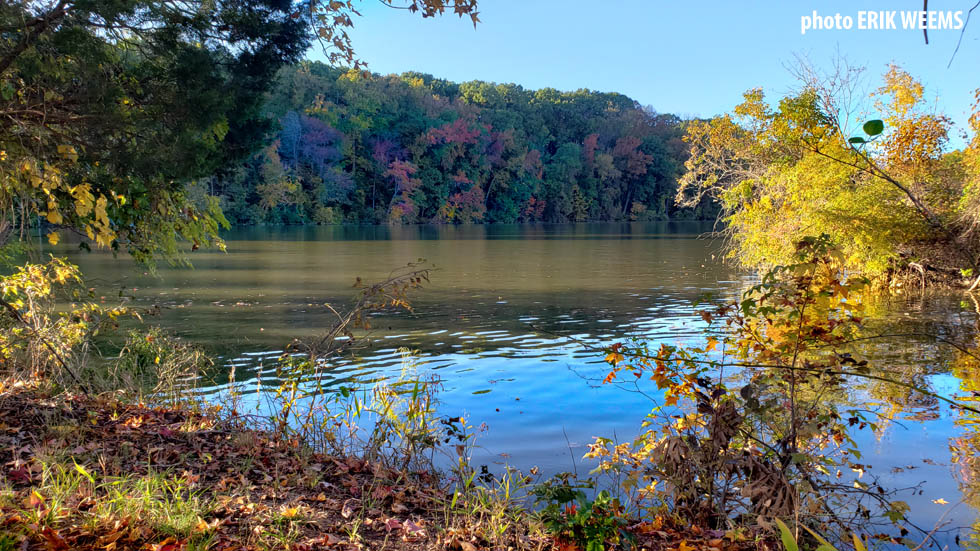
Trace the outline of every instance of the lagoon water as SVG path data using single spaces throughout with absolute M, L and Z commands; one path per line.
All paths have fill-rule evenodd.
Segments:
M 160 305 L 161 315 L 148 319 L 219 357 L 219 365 L 205 392 L 218 392 L 234 365 L 236 382 L 245 393 L 254 388 L 256 374 L 269 366 L 292 339 L 314 336 L 333 321 L 325 302 L 341 308 L 353 298 L 355 277 L 367 282 L 383 279 L 391 270 L 422 259 L 432 268 L 431 283 L 413 295 L 413 310 L 373 315 L 370 342 L 330 371 L 336 382 L 397 377 L 405 366 L 441 378 L 440 409 L 446 415 L 464 415 L 470 423 L 486 425 L 474 461 L 497 473 L 505 463 L 525 470 L 536 465 L 545 473 L 591 469 L 581 458 L 594 435 L 630 439 L 658 395 L 598 383 L 607 370 L 601 354 L 586 348 L 632 338 L 675 344 L 696 340 L 703 325 L 694 303 L 707 294 L 717 300 L 735 297 L 752 278 L 721 262 L 722 242 L 705 237 L 712 226 L 693 222 L 564 225 L 251 228 L 227 233 L 228 253 L 197 251 L 188 255 L 194 269 L 160 268 L 157 275 L 145 274 L 129 260 L 102 253 L 69 253 L 109 304 L 122 292 L 140 306 Z M 951 447 L 972 436 L 949 409 L 912 396 L 892 396 L 877 386 L 849 388 L 848 399 L 882 411 L 901 407 L 881 431 L 858 434 L 869 476 L 878 476 L 886 487 L 922 486 L 895 497 L 911 503 L 914 522 L 929 529 L 947 512 L 936 540 L 952 543 L 958 534 L 965 538 L 978 515 L 969 502 L 974 471 L 952 461 Z M 977 310 L 961 296 L 941 295 L 892 300 L 874 321 L 886 332 L 973 330 Z M 948 372 L 948 355 L 904 338 L 880 341 L 866 351 L 875 365 L 883 365 L 949 396 L 963 393 L 960 380 Z

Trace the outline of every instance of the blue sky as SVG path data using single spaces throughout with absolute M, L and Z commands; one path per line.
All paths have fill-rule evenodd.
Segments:
M 960 32 L 931 30 L 929 46 L 924 44 L 921 30 L 841 30 L 800 32 L 801 16 L 813 13 L 857 16 L 858 10 L 921 10 L 922 0 L 786 0 L 776 1 L 742 0 L 688 2 L 660 0 L 481 0 L 481 23 L 475 30 L 469 21 L 452 16 L 425 20 L 400 10 L 387 9 L 379 0 L 364 0 L 359 8 L 363 16 L 356 19 L 352 36 L 356 50 L 372 71 L 386 74 L 414 70 L 456 81 L 477 80 L 517 83 L 529 88 L 552 87 L 564 90 L 583 88 L 621 92 L 659 111 L 685 115 L 708 116 L 731 110 L 746 89 L 762 85 L 771 95 L 788 91 L 795 81 L 786 68 L 800 54 L 819 65 L 828 65 L 838 52 L 877 76 L 895 61 L 925 83 L 927 94 L 960 125 L 964 124 L 975 88 L 980 87 L 980 7 L 976 10 L 951 69 L 946 69 Z M 976 0 L 930 0 L 930 10 L 968 10 Z

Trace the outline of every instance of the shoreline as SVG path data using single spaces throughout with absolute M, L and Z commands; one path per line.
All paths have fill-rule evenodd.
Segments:
M 438 474 L 401 472 L 363 459 L 314 453 L 301 442 L 279 438 L 273 432 L 248 428 L 248 421 L 220 417 L 216 408 L 158 407 L 127 403 L 112 397 L 61 396 L 19 383 L 0 390 L 0 451 L 4 477 L 0 490 L 0 549 L 125 549 L 157 551 L 255 549 L 332 549 L 451 550 L 510 549 L 515 550 L 578 549 L 574 544 L 548 534 L 532 512 L 474 487 L 473 496 L 454 495 Z M 701 549 L 721 551 L 776 548 L 770 544 L 686 525 L 666 515 L 656 522 L 623 520 L 638 549 Z

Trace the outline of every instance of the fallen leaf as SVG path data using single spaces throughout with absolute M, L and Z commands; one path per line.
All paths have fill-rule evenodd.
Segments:
M 36 490 L 32 490 L 30 494 L 27 499 L 27 506 L 31 508 L 38 508 L 44 504 L 45 499 Z
M 184 549 L 186 542 L 171 537 L 151 547 L 151 551 L 180 551 Z
M 349 499 L 344 502 L 341 512 L 342 517 L 346 519 L 351 517 L 354 513 L 354 508 L 357 501 L 356 499 Z
M 392 504 L 391 509 L 394 513 L 402 513 L 406 512 L 410 509 L 401 502 L 397 501 Z
M 403 527 L 405 531 L 409 536 L 416 537 L 425 537 L 425 530 L 421 526 L 410 520 L 403 523 Z
M 63 537 L 50 527 L 45 526 L 41 532 L 42 536 L 45 540 L 48 551 L 66 551 L 70 549 L 70 547 Z
M 7 473 L 7 477 L 14 482 L 18 482 L 28 484 L 32 482 L 32 478 L 29 470 L 24 466 L 22 466 L 17 469 L 12 470 Z

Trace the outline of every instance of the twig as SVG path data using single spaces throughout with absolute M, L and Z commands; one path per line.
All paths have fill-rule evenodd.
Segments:
M 962 41 L 964 35 L 967 27 L 970 20 L 970 17 L 974 10 L 980 7 L 980 0 L 968 11 L 967 16 L 960 33 L 956 46 L 948 64 L 946 69 L 949 69 L 954 59 L 960 48 Z
M 577 467 L 575 460 L 574 453 L 565 429 L 564 424 L 562 428 L 564 437 L 566 441 L 566 444 L 569 450 L 573 466 L 573 471 L 577 479 L 578 476 Z
M 923 31 L 925 43 L 927 45 L 929 44 L 928 29 L 927 27 L 923 27 Z M 923 0 L 923 12 L 927 12 L 928 10 L 928 0 Z
M 967 289 L 968 294 L 969 293 L 975 290 L 980 284 L 980 276 L 978 276 L 974 281 L 972 285 Z
M 83 392 L 87 396 L 89 392 L 87 388 L 49 341 L 40 334 L 23 318 L 18 310 L 11 304 L 0 297 L 0 305 L 10 312 L 13 317 L 32 333 L 35 338 L 42 343 L 63 368 L 70 376 Z
M 929 390 L 913 384 L 869 373 L 847 371 L 840 367 L 836 368 L 824 367 L 798 367 L 776 364 L 761 364 L 742 362 L 730 362 L 710 360 L 703 360 L 655 355 L 632 352 L 625 352 L 624 356 L 647 359 L 664 362 L 674 362 L 678 361 L 718 368 L 727 367 L 770 369 L 782 369 L 841 376 L 851 376 L 884 382 L 910 389 L 948 404 L 954 407 L 980 415 L 980 409 L 968 406 Z M 588 350 L 599 352 L 610 352 L 609 347 L 597 347 L 573 337 L 565 336 L 570 340 L 579 344 Z M 939 341 L 962 350 L 958 345 L 939 337 L 934 337 Z M 867 337 L 869 338 L 879 338 L 883 336 Z M 853 339 L 857 341 L 866 339 Z

